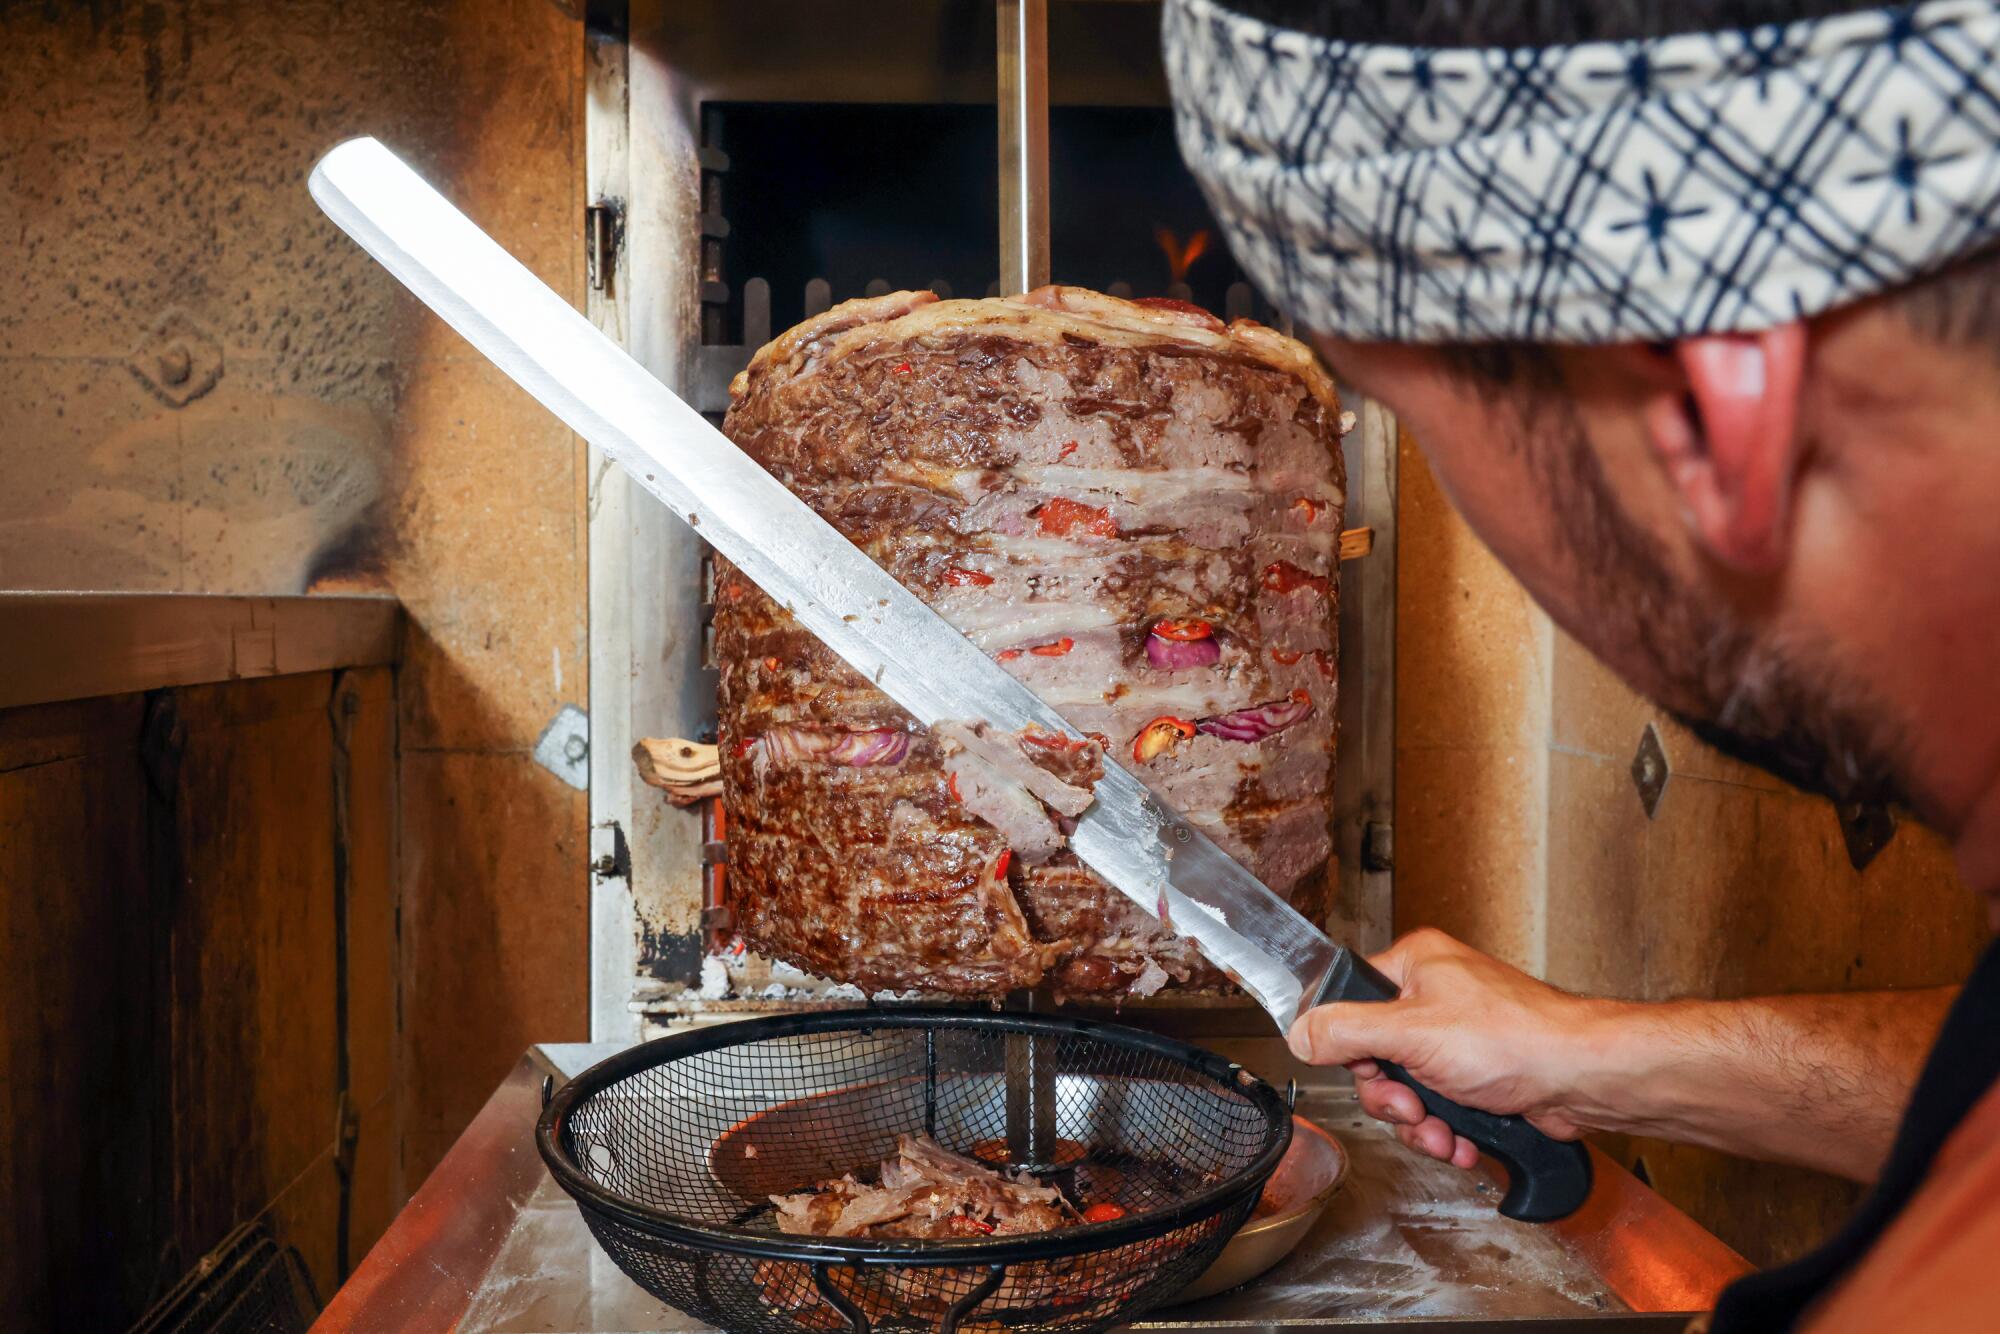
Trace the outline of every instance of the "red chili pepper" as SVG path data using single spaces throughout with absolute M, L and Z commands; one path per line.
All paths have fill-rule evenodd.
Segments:
M 1316 501 L 1308 497 L 1299 497 L 1292 503 L 1292 508 L 1303 512 L 1308 523 L 1315 521 L 1326 507 L 1324 503 Z
M 1280 594 L 1288 594 L 1300 588 L 1309 588 L 1322 594 L 1328 591 L 1327 577 L 1313 575 L 1288 561 L 1281 560 L 1266 566 L 1262 574 L 1262 585 L 1266 590 Z
M 1062 447 L 1057 456 L 1059 461 L 1067 457 L 1079 448 L 1079 442 L 1072 441 L 1067 443 Z
M 1042 503 L 1035 511 L 1043 535 L 1070 536 L 1079 528 L 1084 534 L 1101 537 L 1117 537 L 1120 532 L 1119 526 L 1107 509 L 1092 507 L 1064 497 L 1054 497 Z
M 1171 750 L 1179 741 L 1191 738 L 1196 734 L 1195 724 L 1189 720 L 1169 715 L 1162 715 L 1148 722 L 1135 736 L 1131 752 L 1136 763 L 1145 763 L 1162 753 Z
M 1011 863 L 1012 853 L 1011 849 L 1003 849 L 997 860 L 994 877 L 996 881 L 1004 880 L 1008 869 Z
M 1028 651 L 1036 656 L 1051 657 L 1059 657 L 1067 654 L 1074 648 L 1074 641 L 1071 637 L 1065 636 L 1057 640 L 1033 647 Z
M 1023 650 L 1017 649 L 1006 649 L 998 652 L 996 656 L 997 660 L 1004 662 L 1016 659 L 1022 656 Z
M 764 658 L 764 666 L 767 671 L 776 672 L 781 666 L 780 660 L 774 656 Z
M 902 361 L 894 368 L 895 373 L 906 375 L 912 373 L 912 366 L 910 362 L 906 361 Z
M 1101 1202 L 1089 1206 L 1082 1213 L 1083 1221 L 1087 1223 L 1100 1223 L 1118 1220 L 1126 1216 L 1128 1211 L 1117 1203 Z
M 1207 620 L 1190 619 L 1162 619 L 1152 627 L 1151 633 L 1163 639 L 1181 642 L 1192 642 L 1212 638 L 1214 628 Z
M 954 586 L 974 586 L 983 587 L 992 585 L 994 581 L 992 576 L 979 571 L 967 569 L 963 567 L 953 566 L 947 568 L 942 577 L 944 583 Z
M 990 1221 L 968 1218 L 964 1221 L 971 1227 L 981 1233 L 991 1235 L 995 1230 L 995 1225 Z
M 962 803 L 963 799 L 959 789 L 956 773 L 948 774 L 947 788 L 953 799 Z
M 1302 687 L 1293 689 L 1290 693 L 1290 698 L 1295 702 L 1311 705 L 1311 698 L 1309 692 Z
M 1274 661 L 1282 665 L 1295 665 L 1304 655 L 1303 651 L 1290 651 L 1271 648 L 1270 654 Z

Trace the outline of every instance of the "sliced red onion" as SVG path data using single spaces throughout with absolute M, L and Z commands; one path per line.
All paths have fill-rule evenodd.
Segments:
M 859 731 L 826 732 L 796 727 L 777 727 L 765 732 L 760 739 L 769 760 L 792 762 L 811 760 L 852 767 L 899 764 L 906 758 L 909 746 L 909 734 L 894 728 L 881 728 Z
M 1250 708 L 1199 720 L 1196 725 L 1198 732 L 1231 741 L 1248 742 L 1259 741 L 1309 716 L 1313 708 L 1310 697 L 1301 694 Z
M 906 758 L 909 747 L 909 734 L 893 727 L 872 730 L 839 734 L 823 758 L 830 763 L 858 767 L 899 764 Z
M 1164 670 L 1180 670 L 1214 665 L 1220 658 L 1220 646 L 1214 635 L 1194 640 L 1172 640 L 1150 632 L 1145 642 L 1145 650 L 1148 662 L 1154 667 Z

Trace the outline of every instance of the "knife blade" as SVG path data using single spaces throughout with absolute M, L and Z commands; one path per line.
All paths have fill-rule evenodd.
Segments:
M 923 724 L 983 722 L 1010 735 L 1034 727 L 1082 739 L 1077 730 L 772 477 L 376 140 L 360 137 L 329 150 L 310 175 L 309 189 L 322 211 L 427 305 L 568 426 L 618 464 L 863 676 Z M 1099 876 L 1197 944 L 1205 956 L 1258 1001 L 1284 1032 L 1307 1007 L 1328 999 L 1389 999 L 1397 989 L 1364 961 L 1330 939 L 1115 762 L 1109 763 L 1071 837 L 1071 847 Z M 1437 1099 L 1484 1148 L 1518 1154 L 1517 1136 L 1465 1119 L 1487 1116 Z M 1509 1168 L 1516 1194 L 1532 1164 Z M 1396 1070 L 1428 1102 L 1437 1096 Z

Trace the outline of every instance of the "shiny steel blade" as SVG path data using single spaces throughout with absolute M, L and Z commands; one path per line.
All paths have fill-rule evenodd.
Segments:
M 924 724 L 984 721 L 1008 733 L 1034 726 L 1079 736 L 1062 718 L 793 495 L 449 203 L 379 142 L 364 137 L 333 148 L 311 173 L 310 191 L 327 215 L 456 330 L 566 424 L 623 467 L 841 657 Z M 1212 962 L 1233 976 L 1286 1028 L 1345 952 L 1114 762 L 1070 841 L 1077 854 L 1107 881 L 1193 939 Z M 504 487 L 506 471 L 496 462 L 489 482 Z

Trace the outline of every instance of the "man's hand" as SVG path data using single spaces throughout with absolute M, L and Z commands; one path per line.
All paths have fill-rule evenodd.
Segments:
M 1474 1165 L 1478 1149 L 1422 1110 L 1414 1092 L 1382 1076 L 1374 1058 L 1393 1061 L 1444 1097 L 1498 1114 L 1520 1114 L 1552 1138 L 1573 1139 L 1590 1130 L 1646 1135 L 1872 1180 L 1955 988 L 1649 1004 L 1593 999 L 1568 994 L 1431 929 L 1410 934 L 1371 960 L 1403 993 L 1394 1002 L 1323 1005 L 1301 1017 L 1288 1036 L 1294 1054 L 1316 1065 L 1345 1064 L 1354 1072 L 1362 1109 L 1392 1125 L 1405 1145 L 1462 1168 Z
M 1413 1090 L 1382 1075 L 1373 1057 L 1394 1061 L 1437 1092 L 1460 1103 L 1501 1114 L 1522 1114 L 1541 1131 L 1559 1139 L 1576 1139 L 1585 1128 L 1566 1102 L 1571 1064 L 1564 1053 L 1588 1031 L 1602 1003 L 1570 995 L 1430 928 L 1406 936 L 1371 960 L 1403 993 L 1395 1002 L 1326 1004 L 1301 1016 L 1288 1037 L 1294 1054 L 1315 1065 L 1345 1064 L 1354 1073 L 1361 1105 L 1368 1114 L 1392 1125 L 1404 1145 L 1464 1169 L 1476 1163 L 1479 1150 L 1437 1118 L 1426 1114 Z

